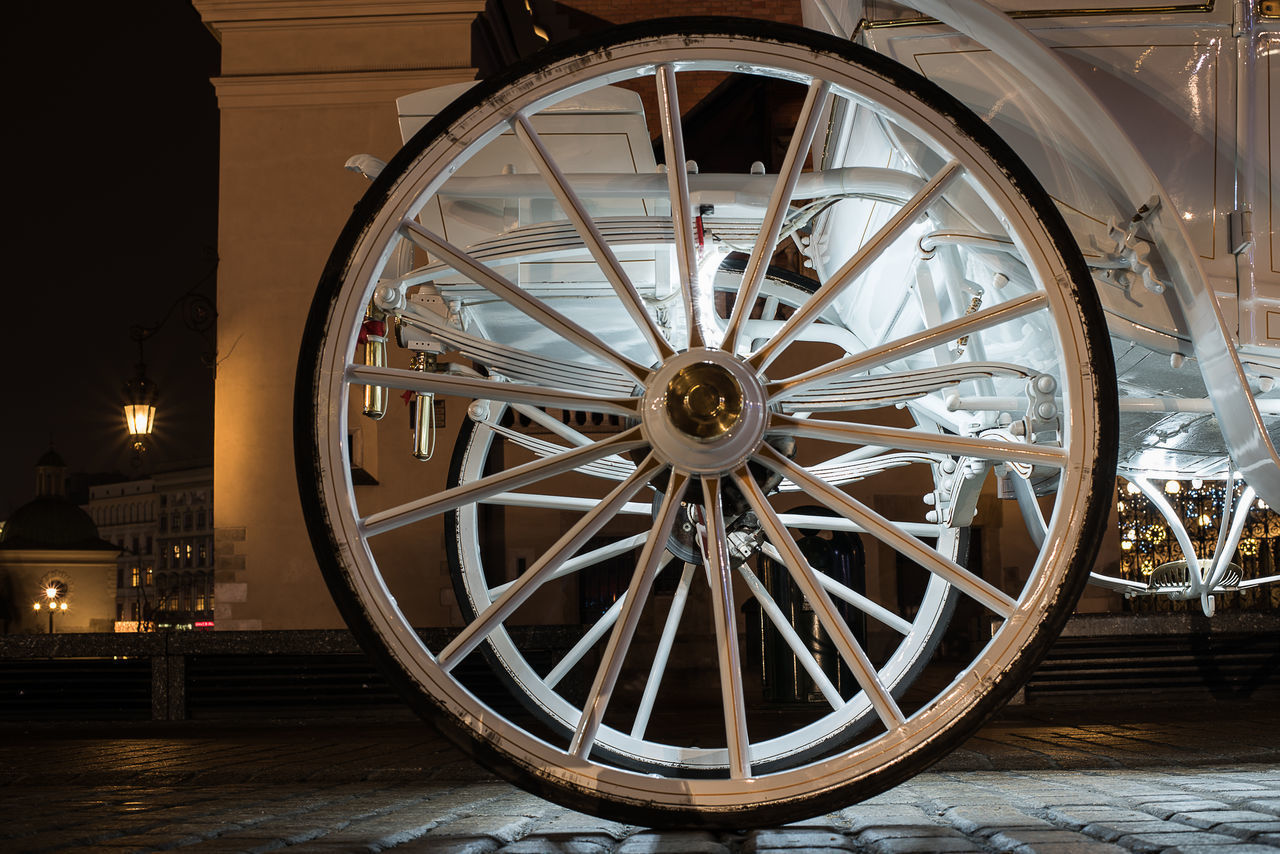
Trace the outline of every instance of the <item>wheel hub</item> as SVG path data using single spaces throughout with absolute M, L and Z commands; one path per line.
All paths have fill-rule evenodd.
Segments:
M 696 473 L 726 472 L 742 464 L 763 440 L 766 417 L 765 393 L 762 382 L 752 369 L 736 357 L 723 351 L 699 348 L 674 355 L 656 371 L 646 390 L 642 402 L 642 423 L 648 439 L 656 452 L 677 468 Z
M 668 384 L 666 394 L 667 413 L 675 428 L 698 441 L 711 441 L 728 433 L 742 416 L 743 396 L 741 386 L 729 371 L 719 365 L 709 362 L 699 362 L 679 370 Z

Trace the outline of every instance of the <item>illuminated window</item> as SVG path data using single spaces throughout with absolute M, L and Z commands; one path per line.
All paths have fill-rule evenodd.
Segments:
M 144 584 L 148 586 L 153 585 L 153 570 L 151 566 L 147 566 L 145 569 L 145 577 Z
M 140 568 L 137 566 L 133 566 L 131 570 L 131 586 L 137 588 L 140 583 Z

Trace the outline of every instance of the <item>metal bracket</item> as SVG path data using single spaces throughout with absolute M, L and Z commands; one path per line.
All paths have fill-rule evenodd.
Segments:
M 1229 250 L 1231 254 L 1240 255 L 1254 245 L 1254 236 L 1252 226 L 1252 211 L 1248 209 L 1237 209 L 1229 212 L 1227 216 L 1229 237 Z

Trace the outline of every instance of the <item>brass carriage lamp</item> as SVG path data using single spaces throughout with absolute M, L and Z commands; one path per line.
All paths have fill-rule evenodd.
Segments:
M 145 447 L 145 437 L 151 434 L 153 430 L 157 389 L 156 383 L 145 376 L 145 364 L 139 363 L 137 367 L 138 374 L 126 383 L 124 389 L 125 400 L 123 408 L 126 425 L 134 450 L 140 453 Z

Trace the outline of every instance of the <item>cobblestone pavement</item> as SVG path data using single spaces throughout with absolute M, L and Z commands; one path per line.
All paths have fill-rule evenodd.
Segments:
M 869 801 L 800 824 L 738 832 L 656 831 L 587 817 L 533 797 L 484 773 L 423 724 L 405 720 L 314 724 L 53 724 L 0 726 L 0 852 L 265 851 L 289 847 L 299 851 L 499 852 L 503 854 L 687 852 L 691 854 L 763 854 L 767 852 L 1026 852 L 1098 854 L 1121 851 L 1232 854 L 1280 849 L 1280 713 L 1271 702 L 1239 705 L 1199 702 L 1144 709 L 1013 710 L 990 724 L 935 768 Z

